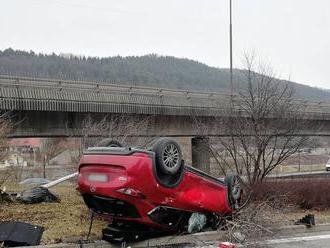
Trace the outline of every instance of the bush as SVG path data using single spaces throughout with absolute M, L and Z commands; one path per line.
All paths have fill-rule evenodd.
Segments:
M 273 203 L 277 205 L 285 205 L 292 204 L 301 208 L 306 209 L 328 209 L 330 206 L 330 194 L 327 193 L 330 188 L 330 180 L 326 178 L 322 179 L 305 179 L 283 180 L 268 181 L 254 185 L 253 188 L 254 195 L 253 196 L 253 200 L 260 201 L 266 200 Z

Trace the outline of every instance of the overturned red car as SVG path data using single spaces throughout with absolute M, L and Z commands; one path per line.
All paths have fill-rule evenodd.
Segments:
M 201 214 L 206 218 L 206 225 L 216 228 L 224 216 L 230 214 L 238 208 L 241 192 L 239 177 L 235 175 L 227 176 L 224 181 L 220 180 L 190 166 L 184 164 L 180 147 L 175 141 L 167 138 L 161 138 L 156 141 L 151 149 L 143 149 L 123 147 L 117 142 L 104 140 L 99 147 L 90 148 L 85 151 L 80 161 L 79 167 L 78 188 L 87 206 L 95 213 L 109 219 L 112 223 L 103 230 L 103 237 L 110 241 L 134 240 L 168 233 L 183 232 L 187 231 L 189 220 L 194 212 Z

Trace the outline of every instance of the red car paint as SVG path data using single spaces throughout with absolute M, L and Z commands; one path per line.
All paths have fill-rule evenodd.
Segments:
M 222 183 L 200 175 L 192 170 L 186 165 L 183 171 L 182 178 L 178 185 L 173 187 L 165 187 L 158 181 L 155 173 L 153 156 L 147 152 L 137 151 L 127 155 L 99 154 L 86 154 L 82 156 L 79 167 L 78 189 L 82 194 L 89 195 L 96 195 L 102 197 L 109 197 L 121 200 L 129 203 L 135 206 L 139 214 L 139 218 L 124 217 L 108 215 L 109 219 L 121 219 L 148 225 L 155 227 L 163 227 L 159 224 L 154 222 L 148 215 L 153 209 L 159 206 L 166 206 L 171 208 L 183 210 L 191 212 L 210 212 L 214 213 L 227 214 L 233 211 L 230 207 L 227 197 L 227 187 Z M 87 178 L 91 175 L 107 175 L 107 180 L 103 182 L 91 181 Z M 131 195 L 122 193 L 128 189 Z M 107 214 L 102 215 L 107 216 Z

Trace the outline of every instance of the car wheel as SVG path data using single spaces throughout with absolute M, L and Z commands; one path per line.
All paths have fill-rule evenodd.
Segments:
M 238 204 L 240 200 L 241 196 L 241 180 L 239 176 L 237 175 L 229 175 L 225 177 L 225 185 L 227 186 L 228 192 L 228 197 L 232 208 L 238 208 Z
M 182 153 L 180 147 L 176 141 L 166 138 L 162 138 L 158 140 L 157 140 L 153 146 L 153 150 L 155 153 L 156 164 L 163 173 L 167 174 L 172 175 L 178 172 L 181 166 L 182 162 Z
M 109 138 L 105 138 L 107 139 L 103 139 L 99 142 L 98 142 L 96 146 L 99 147 L 121 147 L 123 146 L 119 141 Z

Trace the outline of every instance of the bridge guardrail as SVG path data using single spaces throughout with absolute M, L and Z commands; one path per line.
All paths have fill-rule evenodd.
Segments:
M 0 98 L 0 109 L 5 110 L 28 110 L 51 111 L 114 112 L 153 114 L 180 115 L 200 115 L 211 116 L 217 114 L 225 104 L 229 102 L 231 95 L 227 92 L 204 92 L 136 86 L 132 86 L 102 83 L 64 80 L 19 77 L 0 75 L 0 83 L 1 87 Z M 308 101 L 299 99 L 295 102 L 304 106 L 306 113 L 324 118 L 330 118 L 330 102 L 318 101 Z M 237 96 L 232 96 L 237 99 Z

